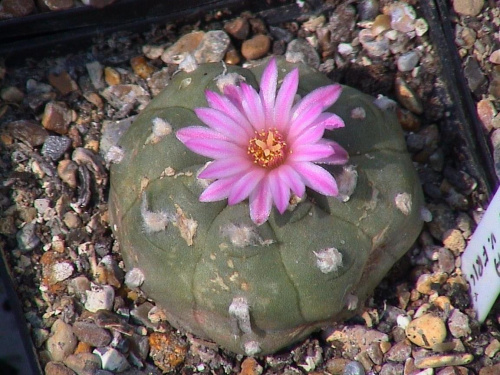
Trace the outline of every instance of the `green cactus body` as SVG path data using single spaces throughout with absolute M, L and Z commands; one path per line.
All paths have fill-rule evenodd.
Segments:
M 250 355 L 262 355 L 273 352 L 305 336 L 328 322 L 349 317 L 374 289 L 389 269 L 410 247 L 421 230 L 420 208 L 423 202 L 421 187 L 408 154 L 401 130 L 393 114 L 379 109 L 372 103 L 375 99 L 347 86 L 330 110 L 343 118 L 346 127 L 325 133 L 349 151 L 351 164 L 357 173 L 356 187 L 347 202 L 308 191 L 306 198 L 281 215 L 274 208 L 267 223 L 257 226 L 250 220 L 247 202 L 228 207 L 226 201 L 202 203 L 197 200 L 208 182 L 196 178 L 197 174 L 208 160 L 188 150 L 175 136 L 176 129 L 200 123 L 192 109 L 207 106 L 204 90 L 218 91 L 216 78 L 225 72 L 222 64 L 206 64 L 189 73 L 182 72 L 174 76 L 166 89 L 155 98 L 136 120 L 120 141 L 125 157 L 111 168 L 110 210 L 115 234 L 119 241 L 126 267 L 140 269 L 146 278 L 141 288 L 164 309 L 172 325 L 211 340 L 234 352 Z M 300 64 L 299 94 L 304 95 L 318 87 L 331 84 L 325 76 Z M 246 82 L 257 87 L 264 65 L 249 70 L 238 67 L 227 67 L 228 72 L 245 76 Z M 278 64 L 280 79 L 296 65 L 280 60 Z

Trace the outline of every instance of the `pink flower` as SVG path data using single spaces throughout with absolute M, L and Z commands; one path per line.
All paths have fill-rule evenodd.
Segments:
M 292 193 L 300 197 L 304 195 L 306 186 L 324 195 L 337 196 L 338 190 L 334 176 L 316 163 L 343 164 L 348 160 L 348 153 L 336 142 L 323 138 L 325 129 L 329 130 L 345 126 L 343 120 L 337 115 L 325 112 L 340 96 L 342 86 L 335 84 L 316 89 L 294 104 L 299 78 L 298 68 L 287 74 L 277 91 L 277 62 L 273 58 L 263 72 L 259 93 L 247 83 L 224 86 L 224 96 L 211 91 L 205 92 L 209 108 L 196 108 L 195 112 L 199 119 L 208 126 L 190 126 L 177 131 L 176 136 L 189 150 L 214 160 L 199 174 L 199 178 L 215 180 L 201 194 L 200 201 L 209 202 L 227 199 L 230 206 L 249 198 L 251 220 L 259 225 L 267 221 L 274 203 L 280 214 L 286 210 Z

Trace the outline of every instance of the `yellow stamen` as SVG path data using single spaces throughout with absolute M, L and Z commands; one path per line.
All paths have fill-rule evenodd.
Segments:
M 283 162 L 287 151 L 287 146 L 280 132 L 276 129 L 271 129 L 267 131 L 255 132 L 255 137 L 249 140 L 249 145 L 247 149 L 248 154 L 253 156 L 254 160 L 254 163 L 266 168 L 270 167 L 271 168 L 278 166 Z

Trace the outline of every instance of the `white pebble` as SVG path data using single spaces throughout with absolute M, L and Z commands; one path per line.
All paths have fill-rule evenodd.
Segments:
M 59 262 L 61 263 L 56 263 L 52 265 L 52 272 L 51 274 L 52 278 L 55 282 L 59 282 L 65 280 L 70 277 L 73 273 L 74 272 L 74 268 L 72 264 L 67 262 Z
M 316 265 L 322 273 L 336 272 L 342 265 L 342 255 L 336 248 L 332 247 L 330 248 L 326 248 L 314 253 L 316 257 Z
M 87 300 L 85 303 L 85 307 L 88 311 L 92 312 L 96 312 L 101 309 L 108 310 L 112 310 L 115 294 L 113 287 L 108 285 L 104 285 L 100 286 L 92 283 L 90 291 L 86 291 Z
M 353 48 L 351 44 L 347 43 L 340 43 L 337 49 L 339 54 L 343 56 L 347 56 L 353 53 Z
M 119 373 L 120 372 L 124 371 L 130 367 L 130 366 L 125 356 L 117 350 L 109 347 L 103 348 L 98 348 L 93 351 L 93 353 L 99 356 L 101 360 L 102 365 L 102 369 Z
M 405 72 L 413 70 L 415 68 L 419 61 L 419 54 L 415 51 L 410 51 L 406 53 L 405 53 L 398 58 L 397 62 L 398 70 L 402 72 Z
M 143 284 L 145 277 L 144 278 L 144 273 L 138 268 L 133 268 L 127 272 L 125 276 L 125 283 L 129 288 L 133 289 L 139 287 Z

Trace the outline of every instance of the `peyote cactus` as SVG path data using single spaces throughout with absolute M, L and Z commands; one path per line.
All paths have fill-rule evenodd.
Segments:
M 339 196 L 333 197 L 310 184 L 304 197 L 286 194 L 288 208 L 278 201 L 267 217 L 250 215 L 247 200 L 230 206 L 226 201 L 200 202 L 199 197 L 212 181 L 198 177 L 210 160 L 191 151 L 181 129 L 201 123 L 193 109 L 207 106 L 206 89 L 218 92 L 222 83 L 239 76 L 257 89 L 265 64 L 250 69 L 206 63 L 189 73 L 177 73 L 163 92 L 159 94 L 139 116 L 120 141 L 123 158 L 111 168 L 110 210 L 115 234 L 119 241 L 127 268 L 140 270 L 144 276 L 143 291 L 165 310 L 172 325 L 213 341 L 234 352 L 249 355 L 262 355 L 274 352 L 332 321 L 349 317 L 374 289 L 389 269 L 409 248 L 421 230 L 420 208 L 423 201 L 420 185 L 408 154 L 401 130 L 394 115 L 375 106 L 373 98 L 348 87 L 343 87 L 341 97 L 327 110 L 343 119 L 345 127 L 325 132 L 324 137 L 338 143 L 321 140 L 335 147 L 338 164 L 347 162 L 343 147 L 350 156 L 346 165 L 322 165 L 336 178 Z M 299 66 L 299 92 L 301 96 L 331 83 L 325 76 L 308 67 L 278 60 L 278 79 Z

